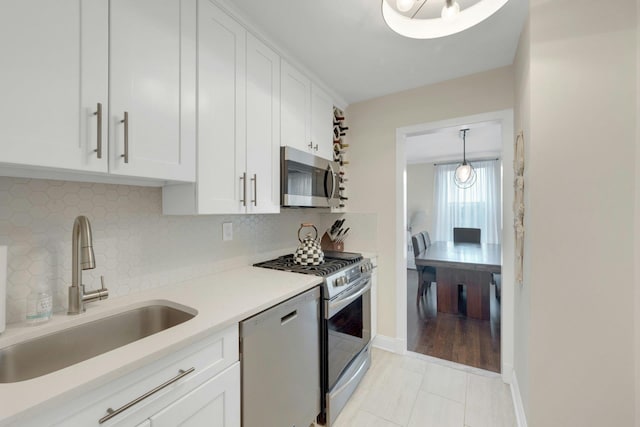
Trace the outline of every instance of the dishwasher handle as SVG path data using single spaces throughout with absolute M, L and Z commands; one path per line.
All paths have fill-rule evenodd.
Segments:
M 247 337 L 252 335 L 268 324 L 275 328 L 287 325 L 293 321 L 298 317 L 305 317 L 305 310 L 301 308 L 307 303 L 313 301 L 318 305 L 320 297 L 320 290 L 317 286 L 309 290 L 291 298 L 264 311 L 246 319 L 240 322 L 240 333 L 241 337 Z
M 281 320 L 281 326 L 283 326 L 291 321 L 293 321 L 297 316 L 297 310 L 298 309 L 294 310 L 288 314 L 282 317 L 281 316 L 280 322 Z

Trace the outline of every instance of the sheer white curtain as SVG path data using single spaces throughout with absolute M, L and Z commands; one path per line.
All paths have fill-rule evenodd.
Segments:
M 481 228 L 481 243 L 501 243 L 501 230 L 502 226 L 501 209 L 501 170 L 500 161 L 494 160 L 472 162 L 477 174 L 476 182 L 472 187 L 465 189 L 458 188 L 454 182 L 454 174 L 457 164 L 436 165 L 434 181 L 434 234 L 432 240 L 437 241 L 453 241 L 453 227 Z

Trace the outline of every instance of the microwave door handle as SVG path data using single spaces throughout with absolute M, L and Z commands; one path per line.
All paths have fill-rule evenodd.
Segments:
M 332 183 L 331 192 L 327 195 L 327 199 L 331 199 L 334 198 L 336 186 L 336 179 L 334 170 L 330 161 L 328 164 L 328 169 L 330 176 L 331 174 Z M 325 192 L 326 190 L 326 178 L 325 180 Z

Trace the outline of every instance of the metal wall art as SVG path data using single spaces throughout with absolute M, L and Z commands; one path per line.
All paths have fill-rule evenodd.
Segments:
M 523 285 L 523 268 L 524 246 L 524 233 L 525 235 L 524 222 L 525 207 L 524 200 L 524 169 L 525 165 L 524 160 L 524 136 L 522 130 L 516 136 L 514 158 L 514 170 L 515 174 L 514 187 L 515 192 L 514 203 L 514 219 L 515 241 L 515 279 L 518 284 Z

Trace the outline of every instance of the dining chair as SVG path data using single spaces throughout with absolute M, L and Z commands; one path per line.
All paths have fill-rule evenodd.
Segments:
M 492 273 L 492 280 L 494 285 L 496 286 L 495 291 L 496 298 L 499 302 L 501 298 L 501 273 Z
M 436 281 L 436 270 L 434 267 L 420 266 L 416 265 L 416 269 L 418 273 L 418 279 L 417 302 L 418 304 L 420 302 L 421 298 L 424 294 L 424 291 L 430 287 L 431 283 Z M 425 241 L 420 232 L 412 237 L 413 250 L 416 257 L 426 249 Z
M 454 243 L 475 243 L 480 244 L 481 240 L 481 229 L 477 228 L 462 228 L 454 227 L 453 232 Z
M 428 232 L 426 231 L 422 231 L 424 232 L 420 232 L 420 234 L 423 238 L 424 239 L 425 247 L 428 248 L 431 246 L 431 240 Z

